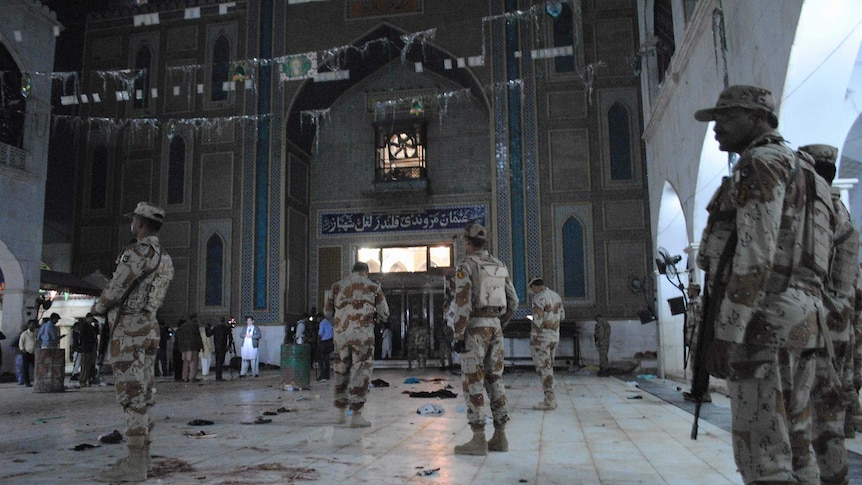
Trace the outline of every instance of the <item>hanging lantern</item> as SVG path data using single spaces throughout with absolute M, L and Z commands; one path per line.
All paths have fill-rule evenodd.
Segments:
M 420 99 L 418 98 L 414 98 L 411 105 L 410 114 L 416 116 L 420 116 L 424 114 L 424 108 Z
M 556 18 L 561 14 L 562 10 L 562 2 L 558 1 L 556 2 L 549 2 L 546 6 L 546 11 L 551 17 Z
M 246 71 L 243 63 L 239 63 L 235 68 L 234 75 L 233 73 L 232 81 L 237 82 L 243 82 L 251 78 Z
M 32 80 L 29 74 L 23 73 L 21 79 L 21 88 L 20 92 L 22 97 L 26 99 L 29 95 L 31 91 L 32 87 Z
M 166 127 L 166 135 L 169 140 L 172 140 L 174 136 L 175 136 L 177 131 L 177 127 L 176 123 L 172 120 L 170 121 L 169 121 Z

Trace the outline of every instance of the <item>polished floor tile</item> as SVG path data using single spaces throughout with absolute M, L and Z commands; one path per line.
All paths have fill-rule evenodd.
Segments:
M 477 457 L 453 455 L 453 447 L 470 439 L 459 377 L 434 370 L 378 369 L 374 375 L 392 386 L 371 389 L 364 416 L 374 424 L 370 428 L 354 429 L 335 424 L 331 382 L 316 384 L 308 391 L 285 391 L 278 370 L 264 370 L 260 379 L 206 380 L 196 383 L 159 382 L 153 417 L 156 423 L 152 450 L 154 466 L 147 483 L 282 484 L 437 484 L 441 485 L 568 484 L 723 484 L 742 483 L 733 463 L 729 432 L 703 420 L 698 441 L 690 441 L 691 414 L 621 379 L 597 377 L 591 372 L 558 373 L 558 410 L 545 412 L 531 409 L 543 397 L 534 372 L 523 369 L 505 373 L 511 420 L 507 427 L 510 452 Z M 125 445 L 100 444 L 97 436 L 124 427 L 112 386 L 80 389 L 71 385 L 65 393 L 39 394 L 16 384 L 0 384 L 0 424 L 5 433 L 0 443 L 0 484 L 91 483 L 97 471 L 125 454 Z M 411 398 L 404 392 L 440 390 L 448 385 L 459 395 L 456 399 Z M 419 415 L 416 410 L 426 403 L 435 403 L 445 408 L 443 415 Z M 212 426 L 189 426 L 194 418 L 214 421 Z M 404 384 L 410 375 L 423 379 L 419 384 Z M 266 424 L 250 424 L 259 418 L 272 419 Z M 75 445 L 97 446 L 74 452 Z M 202 432 L 207 437 L 193 438 L 185 435 Z M 713 406 L 728 406 L 719 397 Z M 494 428 L 486 427 L 489 438 Z

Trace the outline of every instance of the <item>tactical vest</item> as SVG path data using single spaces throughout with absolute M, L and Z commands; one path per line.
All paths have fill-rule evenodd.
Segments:
M 161 257 L 159 265 L 150 279 L 147 294 L 147 302 L 144 309 L 154 313 L 161 307 L 170 283 L 174 275 L 174 270 L 171 257 L 163 248 L 160 248 L 161 253 Z

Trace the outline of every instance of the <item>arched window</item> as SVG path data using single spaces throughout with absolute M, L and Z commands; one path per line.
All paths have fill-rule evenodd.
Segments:
M 22 94 L 22 77 L 20 70 L 9 51 L 0 43 L 0 83 L 0 142 L 19 148 L 23 148 L 24 114 L 26 110 L 26 99 Z M 23 82 L 29 85 L 29 79 L 25 76 Z
M 183 136 L 175 135 L 171 141 L 169 149 L 168 179 L 167 182 L 167 204 L 180 204 L 184 202 L 185 174 L 185 166 L 186 144 Z
M 108 160 L 108 150 L 104 144 L 99 144 L 94 147 L 92 154 L 90 178 L 90 209 L 104 209 L 106 205 L 107 176 Z
M 229 81 L 230 59 L 230 41 L 223 35 L 219 35 L 213 46 L 212 66 L 211 77 L 211 101 L 219 101 L 227 99 L 227 93 L 223 87 L 224 83 Z
M 564 281 L 564 288 L 565 296 L 571 298 L 582 297 L 586 297 L 586 267 L 585 263 L 586 259 L 585 251 L 584 230 L 582 224 L 575 217 L 571 217 L 564 223 L 562 233 Z
M 632 159 L 631 138 L 632 140 L 629 111 L 625 106 L 618 102 L 612 105 L 609 110 L 607 115 L 611 176 L 611 180 L 630 180 L 632 177 Z
M 224 246 L 224 242 L 218 234 L 213 234 L 206 243 L 205 291 L 204 297 L 206 306 L 222 306 L 223 284 Z
M 134 99 L 134 109 L 147 108 L 149 100 L 150 79 L 152 63 L 152 53 L 148 46 L 143 45 L 137 52 L 135 60 L 135 79 L 133 84 L 135 92 L 133 93 Z M 138 91 L 142 92 L 140 98 L 138 96 Z
M 566 2 L 559 2 L 562 8 L 558 16 L 554 18 L 553 22 L 554 46 L 559 47 L 574 46 L 573 13 L 571 6 Z M 559 56 L 554 58 L 556 72 L 570 72 L 575 71 L 574 55 L 569 56 Z
M 656 53 L 659 81 L 662 82 L 675 50 L 675 46 L 673 22 L 673 13 L 671 0 L 654 0 L 654 33 L 657 38 Z

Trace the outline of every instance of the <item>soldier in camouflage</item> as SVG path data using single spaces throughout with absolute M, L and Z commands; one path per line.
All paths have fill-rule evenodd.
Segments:
M 610 375 L 609 353 L 611 330 L 610 324 L 601 314 L 595 316 L 596 322 L 594 329 L 594 341 L 599 357 L 599 370 L 597 374 L 600 378 Z
M 532 408 L 539 410 L 552 410 L 557 408 L 554 381 L 554 370 L 555 352 L 559 339 L 559 332 L 561 320 L 565 318 L 565 310 L 560 296 L 551 289 L 546 287 L 541 277 L 534 277 L 529 281 L 528 286 L 534 295 L 532 301 L 532 313 L 530 343 L 530 351 L 537 373 L 540 378 L 544 394 L 544 400 Z
M 448 314 L 449 324 L 454 328 L 455 340 L 452 348 L 460 354 L 463 387 L 467 408 L 467 417 L 473 433 L 472 439 L 463 445 L 455 446 L 454 454 L 485 455 L 489 451 L 508 451 L 508 444 L 505 433 L 505 425 L 509 419 L 505 389 L 502 380 L 504 361 L 502 329 L 508 324 L 518 306 L 519 301 L 510 278 L 506 277 L 505 292 L 506 300 L 505 307 L 482 307 L 478 305 L 480 281 L 479 264 L 491 264 L 505 269 L 505 264 L 490 255 L 485 247 L 487 239 L 486 228 L 472 222 L 465 227 L 464 237 L 467 256 L 456 266 L 454 297 Z M 485 440 L 485 419 L 482 410 L 484 403 L 484 392 L 488 393 L 495 431 L 490 441 Z
M 860 275 L 855 285 L 855 311 L 853 321 L 853 330 L 851 334 L 851 351 L 853 355 L 853 373 L 852 382 L 855 393 L 852 397 L 851 402 L 850 421 L 855 431 L 862 431 L 862 406 L 860 406 L 859 395 L 862 388 L 862 271 L 860 271 Z
M 696 262 L 705 271 L 709 305 L 719 304 L 714 324 L 715 336 L 706 363 L 711 375 L 726 379 L 731 400 L 733 456 L 745 483 L 819 483 L 817 460 L 811 454 L 811 413 L 810 390 L 815 377 L 815 351 L 825 346 L 821 328 L 826 323 L 822 300 L 823 281 L 827 272 L 831 241 L 829 222 L 831 207 L 828 184 L 813 171 L 813 160 L 788 148 L 776 129 L 779 125 L 771 92 L 755 86 L 731 86 L 722 92 L 715 107 L 697 111 L 694 118 L 701 122 L 715 121 L 714 130 L 720 150 L 740 154 L 730 178 L 726 178 L 708 205 L 708 218 Z
M 832 221 L 833 243 L 828 275 L 823 295 L 823 303 L 827 313 L 827 327 L 833 355 L 824 350 L 818 355 L 815 383 L 811 393 L 813 416 L 813 431 L 812 440 L 820 471 L 822 483 L 847 483 L 847 455 L 844 441 L 846 427 L 852 429 L 851 422 L 844 419 L 852 413 L 851 405 L 856 396 L 853 384 L 853 355 L 851 343 L 855 313 L 855 284 L 859 275 L 858 259 L 859 245 L 859 234 L 853 225 L 849 212 L 840 198 L 840 191 L 833 186 L 831 196 L 834 217 Z M 805 145 L 798 149 L 814 158 L 816 172 L 831 185 L 836 173 L 837 148 L 829 145 Z
M 379 284 L 368 278 L 369 269 L 367 263 L 357 262 L 354 266 L 350 275 L 333 284 L 326 298 L 324 312 L 325 316 L 333 322 L 334 356 L 332 366 L 335 374 L 334 403 L 339 412 L 338 421 L 340 425 L 346 423 L 346 411 L 348 405 L 353 414 L 350 427 L 355 428 L 367 427 L 372 424 L 362 417 L 362 412 L 369 386 L 373 369 L 375 314 L 384 321 L 388 318 L 390 311 L 384 294 Z
M 412 361 L 417 360 L 417 368 L 423 369 L 427 368 L 427 359 L 429 347 L 430 335 L 430 330 L 428 326 L 422 319 L 417 318 L 412 321 L 408 331 L 409 342 L 408 343 L 408 369 L 412 369 Z
M 150 420 L 149 412 L 154 403 L 154 362 L 160 338 L 156 314 L 162 303 L 173 274 L 173 265 L 170 257 L 160 245 L 158 234 L 164 220 L 165 213 L 163 209 L 148 202 L 140 202 L 132 213 L 126 215 L 132 218 L 131 231 L 135 238 L 124 250 L 117 260 L 117 266 L 112 278 L 93 307 L 92 313 L 99 315 L 107 314 L 112 327 L 109 355 L 115 379 L 116 398 L 123 409 L 126 419 L 126 435 L 129 454 L 110 468 L 100 471 L 96 479 L 105 482 L 146 481 L 150 458 L 149 451 L 154 423 Z

